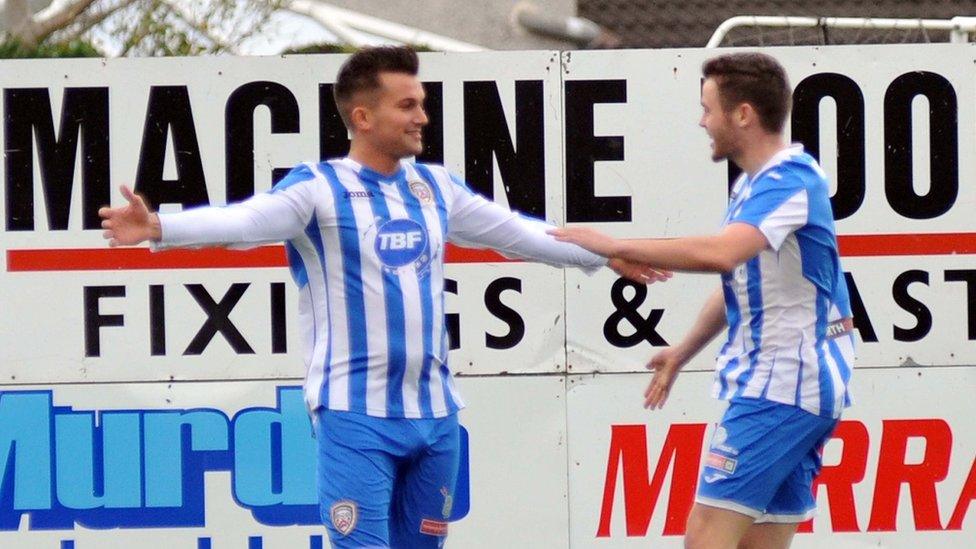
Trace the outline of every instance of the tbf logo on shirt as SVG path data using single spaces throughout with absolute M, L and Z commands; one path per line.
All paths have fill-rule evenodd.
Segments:
M 396 272 L 401 268 L 411 266 L 420 274 L 426 273 L 430 263 L 431 257 L 427 232 L 420 224 L 410 219 L 393 219 L 382 224 L 377 231 L 375 243 L 375 250 L 381 262 L 388 271 Z

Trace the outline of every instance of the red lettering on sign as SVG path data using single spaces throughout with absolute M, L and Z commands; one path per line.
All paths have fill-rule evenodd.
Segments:
M 976 499 L 976 459 L 974 459 L 967 478 L 964 484 L 954 510 L 946 528 L 948 530 L 961 530 L 963 521 L 972 501 Z
M 611 441 L 597 537 L 610 537 L 610 527 L 619 471 L 622 476 L 627 537 L 647 536 L 654 509 L 663 488 L 670 491 L 663 535 L 684 535 L 687 517 L 693 504 L 706 424 L 674 424 L 669 430 L 652 476 L 649 472 L 647 433 L 645 425 L 615 425 L 611 427 Z M 897 515 L 902 485 L 907 484 L 914 518 L 914 531 L 942 531 L 936 486 L 947 478 L 953 443 L 952 429 L 945 420 L 935 418 L 882 420 L 881 438 L 869 522 L 865 532 L 892 532 L 897 530 Z M 850 420 L 840 422 L 833 436 L 843 442 L 837 464 L 824 466 L 812 486 L 815 498 L 820 487 L 824 486 L 833 532 L 860 532 L 854 488 L 865 480 L 871 435 L 863 421 Z M 973 460 L 944 530 L 962 531 L 968 512 L 976 498 L 976 460 Z M 913 438 L 924 444 L 922 458 L 909 460 L 908 445 Z M 799 532 L 813 532 L 813 520 L 800 524 Z M 672 481 L 667 488 L 663 483 L 669 469 L 672 469 Z
M 935 484 L 945 479 L 948 473 L 952 436 L 950 426 L 942 419 L 921 419 L 917 420 L 883 420 L 882 439 L 868 531 L 892 531 L 896 529 L 897 508 L 901 485 L 907 483 L 910 492 L 916 530 L 941 530 L 938 503 L 936 496 Z M 917 464 L 906 464 L 906 455 L 908 440 L 916 437 L 925 439 L 925 452 L 922 461 Z
M 856 532 L 860 531 L 857 521 L 853 487 L 864 479 L 867 463 L 869 436 L 866 426 L 859 421 L 841 421 L 832 436 L 842 441 L 842 450 L 840 460 L 836 465 L 823 467 L 820 474 L 814 481 L 812 489 L 815 497 L 820 486 L 825 487 L 830 510 L 831 527 L 834 532 Z M 812 532 L 812 520 L 801 524 L 799 532 Z
M 686 520 L 693 503 L 706 424 L 674 424 L 670 428 L 659 457 L 653 477 L 649 482 L 648 451 L 646 425 L 612 425 L 611 430 L 611 439 L 602 507 L 597 537 L 609 537 L 618 466 L 622 466 L 627 536 L 645 536 L 669 466 L 674 462 L 669 499 L 663 535 L 684 535 Z

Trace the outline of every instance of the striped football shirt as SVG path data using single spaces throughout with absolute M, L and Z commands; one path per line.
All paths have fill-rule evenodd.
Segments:
M 157 247 L 214 245 L 245 246 L 284 241 L 291 274 L 300 291 L 299 323 L 306 352 L 305 399 L 311 411 L 320 407 L 381 417 L 434 418 L 451 414 L 464 406 L 448 366 L 448 345 L 444 306 L 444 264 L 445 242 L 493 248 L 510 257 L 540 261 L 557 266 L 576 266 L 589 270 L 605 265 L 606 259 L 545 234 L 551 225 L 519 215 L 471 191 L 465 183 L 440 166 L 403 161 L 394 175 L 383 175 L 348 158 L 298 165 L 269 191 L 228 207 L 204 207 L 173 214 L 161 214 L 162 240 Z
M 750 179 L 745 173 L 735 183 L 724 223 L 746 223 L 759 229 L 770 243 L 768 249 L 721 277 L 729 327 L 727 340 L 719 352 L 712 395 L 720 399 L 758 398 L 796 406 L 816 415 L 836 418 L 850 403 L 848 385 L 853 365 L 853 344 L 850 302 L 838 250 L 826 176 L 813 158 L 796 145 L 778 153 Z

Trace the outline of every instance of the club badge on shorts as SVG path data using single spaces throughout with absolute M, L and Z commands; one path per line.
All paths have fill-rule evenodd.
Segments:
M 330 515 L 332 523 L 335 528 L 340 534 L 344 536 L 348 534 L 355 528 L 358 518 L 358 509 L 356 503 L 348 500 L 342 500 L 333 504 L 330 510 Z
M 433 204 L 434 200 L 432 191 L 426 182 L 419 180 L 413 180 L 408 183 L 410 191 L 418 200 L 422 206 L 427 206 Z

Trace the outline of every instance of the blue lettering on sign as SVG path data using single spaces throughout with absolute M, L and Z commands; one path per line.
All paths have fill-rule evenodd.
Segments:
M 53 391 L 0 391 L 0 530 L 18 530 L 22 515 L 29 514 L 31 530 L 73 529 L 75 524 L 92 529 L 205 526 L 205 472 L 230 471 L 233 499 L 250 512 L 258 523 L 275 526 L 320 524 L 316 484 L 316 447 L 300 387 L 278 387 L 276 408 L 244 408 L 231 419 L 217 409 L 76 411 L 69 407 L 53 406 Z M 463 518 L 469 510 L 467 432 L 462 428 L 462 460 L 451 520 Z

